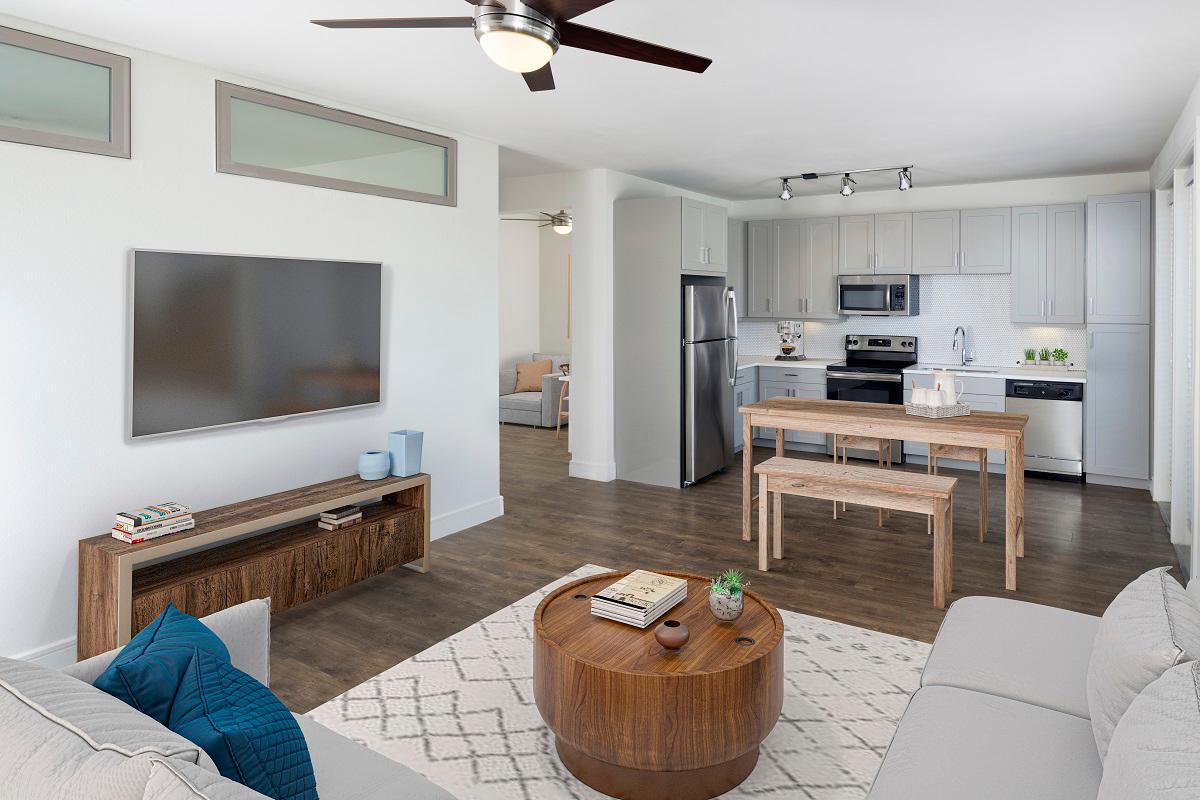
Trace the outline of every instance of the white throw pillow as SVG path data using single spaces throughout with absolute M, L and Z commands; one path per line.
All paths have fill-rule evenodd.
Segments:
M 1103 615 L 1095 640 L 1087 674 L 1087 698 L 1094 735 L 1101 760 L 1105 758 L 1114 729 L 1133 700 L 1142 690 L 1172 667 L 1200 656 L 1200 610 L 1179 583 L 1168 574 L 1167 567 L 1149 571 L 1130 583 L 1113 601 Z
M 142 800 L 270 800 L 265 796 L 243 785 L 188 763 L 175 760 L 166 760 L 154 758 L 152 762 L 149 777 Z
M 1194 661 L 1173 667 L 1143 690 L 1133 701 L 1114 731 L 1104 763 L 1098 800 L 1177 800 L 1200 797 L 1200 662 Z

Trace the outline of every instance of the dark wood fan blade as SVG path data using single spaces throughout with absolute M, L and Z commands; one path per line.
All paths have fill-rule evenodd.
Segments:
M 639 40 L 569 22 L 557 23 L 561 45 L 568 46 L 693 72 L 702 73 L 713 63 L 710 59 Z
M 494 6 L 502 8 L 508 8 L 502 0 L 465 0 L 470 4 L 480 6 Z
M 543 14 L 559 22 L 569 20 L 608 3 L 613 0 L 530 0 L 526 3 Z
M 523 76 L 530 90 L 536 92 L 556 89 L 550 63 L 547 64 L 535 72 L 523 73 Z
M 351 28 L 360 29 L 401 28 L 419 29 L 436 28 L 471 28 L 474 23 L 473 17 L 427 17 L 425 18 L 386 18 L 364 19 L 338 19 L 310 20 L 314 24 L 329 28 Z

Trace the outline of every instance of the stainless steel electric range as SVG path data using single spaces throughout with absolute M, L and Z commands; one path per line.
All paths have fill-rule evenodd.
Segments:
M 903 370 L 918 363 L 917 338 L 913 336 L 897 336 L 855 335 L 846 335 L 845 348 L 846 360 L 826 367 L 827 399 L 892 404 L 903 404 Z M 875 454 L 865 451 L 850 449 L 850 457 L 876 459 Z M 894 441 L 893 454 L 902 454 L 901 442 Z M 828 452 L 832 453 L 832 437 L 829 437 Z

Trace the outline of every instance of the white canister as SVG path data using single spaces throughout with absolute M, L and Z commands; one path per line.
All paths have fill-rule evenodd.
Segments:
M 936 390 L 929 390 L 926 405 L 933 407 L 941 407 L 943 404 L 943 394 Z
M 917 387 L 912 389 L 911 402 L 916 405 L 928 405 L 928 397 L 931 392 L 929 389 L 922 387 Z

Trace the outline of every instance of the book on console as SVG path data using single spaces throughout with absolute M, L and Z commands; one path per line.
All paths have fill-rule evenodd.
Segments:
M 159 531 L 165 528 L 172 528 L 168 533 L 177 531 L 182 528 L 174 527 L 184 522 L 193 522 L 194 518 L 190 513 L 169 518 L 158 522 L 137 526 L 132 526 L 126 521 L 119 521 L 114 525 L 114 530 L 119 530 L 131 534 L 148 534 Z
M 140 528 L 134 532 L 130 532 L 114 527 L 111 532 L 112 537 L 129 544 L 134 544 L 194 528 L 196 523 L 192 517 L 188 516 L 162 526 L 156 526 L 152 531 Z
M 353 517 L 361 517 L 361 508 L 356 505 L 347 505 L 320 513 L 320 519 L 334 522 Z
M 150 505 L 134 511 L 116 513 L 116 524 L 125 525 L 135 528 L 190 514 L 192 510 L 190 506 L 172 501 L 168 501 L 160 504 Z

